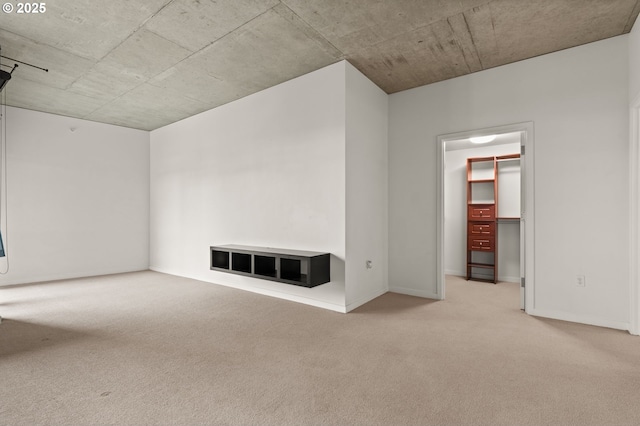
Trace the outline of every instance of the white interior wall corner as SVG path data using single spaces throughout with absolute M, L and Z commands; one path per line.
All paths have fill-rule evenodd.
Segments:
M 640 163 L 640 29 L 636 24 L 628 36 L 629 80 L 630 128 L 629 153 L 629 188 L 630 210 L 629 233 L 630 263 L 629 267 L 630 317 L 629 332 L 636 335 L 640 335 L 640 201 L 640 177 L 639 173 Z
M 350 64 L 345 62 L 346 82 L 346 250 L 347 254 L 346 271 L 346 302 L 348 312 L 388 291 L 388 97 L 385 93 Z

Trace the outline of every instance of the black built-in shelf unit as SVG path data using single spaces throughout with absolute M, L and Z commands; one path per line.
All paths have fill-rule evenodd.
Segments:
M 234 245 L 210 246 L 210 270 L 225 272 L 286 283 L 306 287 L 313 287 L 330 281 L 330 254 L 326 253 L 272 248 Z

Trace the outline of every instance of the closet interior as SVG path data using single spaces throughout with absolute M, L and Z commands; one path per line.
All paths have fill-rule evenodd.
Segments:
M 466 280 L 483 281 L 497 283 L 499 274 L 498 250 L 499 242 L 499 235 L 502 225 L 519 225 L 520 219 L 520 154 L 503 155 L 467 158 L 466 172 L 467 176 L 467 229 Z

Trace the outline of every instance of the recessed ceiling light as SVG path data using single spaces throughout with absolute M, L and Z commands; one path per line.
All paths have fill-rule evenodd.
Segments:
M 479 144 L 486 143 L 493 141 L 496 137 L 496 135 L 486 135 L 488 136 L 472 137 L 471 136 L 470 141 L 473 143 Z

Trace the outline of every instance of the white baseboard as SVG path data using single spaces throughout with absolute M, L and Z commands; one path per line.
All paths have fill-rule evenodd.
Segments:
M 500 276 L 499 274 L 498 279 L 498 281 L 504 282 L 515 283 L 520 283 L 520 277 L 516 276 Z
M 17 279 L 12 280 L 6 283 L 0 284 L 0 287 L 6 286 L 57 281 L 97 277 L 104 276 L 146 271 L 150 269 L 145 268 L 139 268 L 120 270 L 96 270 L 76 272 L 70 274 L 66 273 L 40 275 L 36 275 L 27 277 L 20 277 Z
M 389 291 L 395 293 L 419 297 L 432 299 L 441 300 L 441 297 L 434 293 L 430 291 L 420 290 L 408 288 L 395 286 L 390 286 Z
M 564 312 L 540 310 L 538 309 L 530 309 L 527 313 L 533 316 L 541 317 L 572 322 L 609 328 L 628 331 L 631 325 L 627 322 L 616 321 L 572 314 Z

